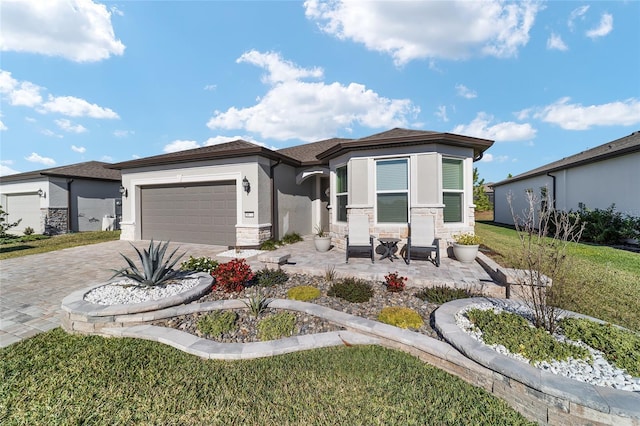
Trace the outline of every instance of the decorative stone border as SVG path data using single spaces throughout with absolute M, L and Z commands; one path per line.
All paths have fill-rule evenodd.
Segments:
M 580 421 L 599 422 L 618 425 L 625 424 L 640 424 L 640 393 L 620 390 L 593 385 L 541 370 L 530 365 L 501 354 L 474 339 L 457 325 L 455 314 L 473 303 L 496 302 L 502 305 L 509 304 L 516 306 L 518 302 L 503 299 L 497 300 L 486 298 L 472 298 L 455 300 L 444 304 L 435 311 L 435 321 L 436 327 L 445 340 L 469 358 L 494 371 L 493 392 L 502 395 L 525 393 L 538 412 L 536 420 L 551 423 L 554 418 L 558 423 L 567 416 L 577 417 Z M 580 317 L 586 316 L 575 314 Z
M 278 299 L 272 300 L 270 307 L 304 312 L 325 319 L 346 329 L 342 331 L 294 337 L 274 341 L 239 344 L 223 344 L 200 338 L 179 330 L 149 325 L 145 323 L 180 315 L 224 309 L 247 308 L 242 300 L 237 299 L 166 307 L 152 310 L 153 302 L 146 303 L 142 311 L 127 313 L 131 309 L 123 307 L 97 310 L 97 306 L 83 301 L 84 294 L 93 287 L 69 295 L 63 302 L 65 313 L 62 323 L 65 330 L 78 333 L 140 338 L 159 342 L 207 359 L 243 359 L 260 357 L 330 346 L 360 344 L 377 344 L 407 352 L 434 366 L 459 377 L 469 383 L 482 388 L 503 400 L 526 417 L 541 424 L 607 424 L 640 426 L 640 394 L 589 385 L 539 370 L 532 372 L 526 370 L 527 365 L 506 357 L 506 361 L 498 360 L 496 351 L 482 353 L 488 361 L 486 365 L 465 355 L 446 342 L 418 333 L 359 317 L 311 303 Z M 442 305 L 436 312 L 436 326 L 448 340 L 462 339 L 467 334 L 456 325 L 454 314 L 466 304 L 488 299 L 477 298 L 458 300 Z M 185 301 L 194 299 L 183 297 Z
M 102 305 L 91 303 L 84 300 L 84 296 L 93 289 L 103 286 L 108 283 L 100 284 L 76 291 L 64 298 L 61 305 L 63 312 L 61 322 L 63 329 L 70 332 L 91 333 L 98 333 L 103 327 L 121 327 L 125 325 L 132 325 L 136 322 L 141 323 L 149 321 L 146 317 L 148 313 L 154 312 L 169 307 L 188 303 L 199 298 L 210 290 L 213 282 L 213 277 L 205 273 L 197 273 L 190 276 L 198 279 L 199 283 L 190 289 L 178 294 L 158 300 L 130 304 Z

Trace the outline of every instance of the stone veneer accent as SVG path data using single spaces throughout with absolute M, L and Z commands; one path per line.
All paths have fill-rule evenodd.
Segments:
M 44 233 L 48 235 L 54 235 L 65 234 L 69 232 L 68 225 L 68 208 L 49 208 L 41 210 L 45 213 L 42 218 L 44 222 Z
M 236 228 L 236 247 L 246 247 L 259 246 L 263 242 L 271 238 L 271 225 L 253 226 L 242 226 L 238 225 Z
M 474 232 L 474 224 L 473 217 L 475 209 L 471 206 L 468 211 L 471 216 L 471 224 L 468 226 L 444 226 L 443 208 L 439 207 L 413 207 L 411 210 L 411 215 L 424 216 L 435 216 L 435 234 L 440 240 L 440 250 L 441 256 L 447 256 L 447 248 L 453 241 L 453 235 L 463 233 Z M 406 243 L 408 232 L 408 227 L 404 224 L 391 225 L 393 224 L 375 226 L 374 212 L 372 208 L 348 208 L 348 214 L 365 214 L 369 216 L 371 234 L 376 238 L 399 238 L 402 240 L 398 245 L 399 253 Z M 348 223 L 334 223 L 330 225 L 330 229 L 332 236 L 332 244 L 342 250 L 346 250 L 346 235 L 348 231 Z

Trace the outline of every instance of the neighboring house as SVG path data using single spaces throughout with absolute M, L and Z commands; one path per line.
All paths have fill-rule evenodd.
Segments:
M 81 163 L 0 177 L 0 204 L 8 215 L 7 221 L 12 222 L 22 219 L 18 226 L 9 230 L 9 233 L 22 234 L 25 228 L 30 227 L 38 234 L 54 235 L 63 233 L 101 230 L 104 216 L 115 217 L 120 214 L 121 195 L 119 189 L 121 184 L 120 171 L 106 168 L 107 163 L 91 161 Z
M 513 209 L 516 215 L 521 215 L 527 206 L 526 191 L 532 192 L 538 200 L 543 199 L 548 205 L 564 211 L 577 210 L 582 206 L 593 209 L 605 209 L 615 203 L 616 210 L 640 218 L 640 130 L 630 135 L 510 178 L 493 184 L 495 201 L 494 212 L 494 220 L 499 223 L 510 224 L 514 223 L 507 196 L 511 194 Z
M 123 200 L 122 240 L 156 239 L 244 247 L 256 246 L 270 238 L 278 239 L 291 231 L 309 236 L 319 224 L 332 231 L 335 245 L 343 247 L 349 214 L 367 214 L 370 219 L 370 231 L 374 236 L 406 238 L 408 223 L 412 214 L 432 215 L 435 219 L 437 234 L 445 240 L 455 233 L 474 230 L 474 207 L 472 199 L 473 163 L 492 145 L 492 141 L 452 134 L 416 130 L 395 129 L 360 139 L 330 139 L 274 151 L 242 140 L 119 163 L 109 166 L 121 170 L 123 185 L 127 191 Z

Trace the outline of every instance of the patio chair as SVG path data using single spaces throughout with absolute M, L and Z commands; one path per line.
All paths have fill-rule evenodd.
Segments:
M 411 260 L 411 256 L 426 251 L 427 259 L 433 262 L 438 268 L 440 265 L 440 257 L 439 238 L 435 238 L 435 225 L 433 216 L 412 216 L 409 226 L 409 232 L 407 240 L 405 261 L 408 265 Z
M 346 237 L 346 263 L 348 263 L 349 256 L 352 251 L 366 252 L 370 253 L 372 263 L 374 263 L 374 249 L 373 236 L 369 234 L 369 218 L 365 215 L 350 215 L 348 221 L 348 234 Z

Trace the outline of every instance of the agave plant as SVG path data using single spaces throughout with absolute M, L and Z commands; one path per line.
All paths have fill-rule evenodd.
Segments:
M 271 299 L 264 297 L 261 292 L 258 292 L 248 298 L 248 300 L 242 301 L 245 305 L 256 318 L 263 312 L 267 309 L 269 304 L 271 303 Z
M 173 269 L 174 265 L 184 256 L 184 253 L 178 257 L 172 260 L 172 259 L 178 249 L 177 247 L 169 256 L 167 260 L 163 262 L 165 254 L 169 244 L 169 240 L 165 243 L 159 242 L 157 247 L 151 239 L 148 250 L 142 252 L 132 244 L 139 257 L 142 265 L 140 270 L 133 261 L 121 253 L 120 254 L 125 260 L 129 266 L 119 270 L 112 269 L 115 273 L 112 278 L 119 276 L 131 279 L 143 286 L 156 286 L 176 277 L 181 272 Z

